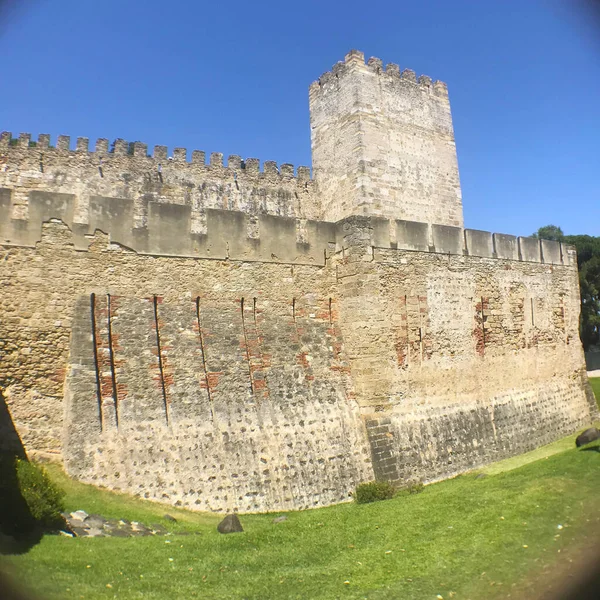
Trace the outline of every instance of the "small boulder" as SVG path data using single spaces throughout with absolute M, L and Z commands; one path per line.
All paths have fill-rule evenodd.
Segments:
M 163 516 L 163 520 L 164 519 L 167 521 L 175 523 L 177 522 L 177 519 L 172 516 L 168 514 L 166 514 Z
M 236 514 L 229 514 L 218 525 L 217 529 L 220 533 L 224 534 L 228 533 L 243 532 L 243 528 Z
M 593 427 L 586 430 L 579 435 L 576 439 L 576 446 L 579 447 L 590 443 L 599 439 L 600 439 L 600 431 L 596 428 Z
M 288 520 L 287 516 L 283 515 L 273 519 L 273 523 L 280 523 Z
M 75 511 L 70 513 L 70 517 L 72 520 L 85 521 L 88 517 L 89 516 L 85 511 L 81 510 L 80 510 Z

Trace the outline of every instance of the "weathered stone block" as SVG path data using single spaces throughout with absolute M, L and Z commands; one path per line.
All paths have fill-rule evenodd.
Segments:
M 541 250 L 544 263 L 557 265 L 562 264 L 561 246 L 560 242 L 541 239 Z
M 494 247 L 492 235 L 490 232 L 466 229 L 465 232 L 465 238 L 467 251 L 469 255 L 490 258 L 494 258 Z
M 536 238 L 520 237 L 518 239 L 520 258 L 526 262 L 541 262 L 541 255 L 540 240 Z
M 516 236 L 493 233 L 493 239 L 497 258 L 502 259 L 515 260 L 519 260 L 519 248 L 518 241 Z
M 396 221 L 396 231 L 397 245 L 398 249 L 415 250 L 429 252 L 429 225 L 425 223 L 409 221 Z
M 445 253 L 459 255 L 463 255 L 464 242 L 463 231 L 461 228 L 443 225 L 434 224 L 432 227 L 433 244 L 436 252 L 441 253 Z

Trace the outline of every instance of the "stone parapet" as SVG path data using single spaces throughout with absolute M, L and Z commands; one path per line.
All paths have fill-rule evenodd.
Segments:
M 313 189 L 310 168 L 266 161 L 250 158 L 244 160 L 236 155 L 229 156 L 225 165 L 222 153 L 211 153 L 207 163 L 205 152 L 194 150 L 189 161 L 187 148 L 176 148 L 171 152 L 164 146 L 156 146 L 150 155 L 146 143 L 115 140 L 110 146 L 107 139 L 99 139 L 91 151 L 88 138 L 78 138 L 74 150 L 69 136 L 59 136 L 54 145 L 50 145 L 50 135 L 39 135 L 37 142 L 32 142 L 30 134 L 24 133 L 15 139 L 8 131 L 0 135 L 0 187 L 11 188 L 15 191 L 10 216 L 15 219 L 28 219 L 28 196 L 31 191 L 74 195 L 73 214 L 75 222 L 84 223 L 89 220 L 90 198 L 96 196 L 125 198 L 134 201 L 134 215 L 137 227 L 143 226 L 147 218 L 146 206 L 150 201 L 188 205 L 196 218 L 206 207 L 239 211 L 254 215 L 264 213 L 280 216 L 317 219 L 320 215 L 320 206 Z
M 485 258 L 570 266 L 577 266 L 575 246 L 553 241 L 507 235 L 435 224 L 370 217 L 350 217 L 337 223 L 337 252 L 344 252 L 360 244 L 365 255 L 373 256 L 373 249 L 393 249 L 461 256 L 471 256 Z
M 345 57 L 344 61 L 337 62 L 330 71 L 324 73 L 315 81 L 311 85 L 309 89 L 311 95 L 316 94 L 334 89 L 338 80 L 354 68 L 366 68 L 378 75 L 388 83 L 400 85 L 417 85 L 426 92 L 444 97 L 448 95 L 447 84 L 439 80 L 433 81 L 431 77 L 424 75 L 417 77 L 415 71 L 407 68 L 401 71 L 399 65 L 394 63 L 388 63 L 385 67 L 381 59 L 374 57 L 369 58 L 365 64 L 365 54 L 358 50 L 351 50 Z
M 74 209 L 75 199 L 74 195 L 31 191 L 28 201 L 29 215 L 28 220 L 10 219 L 10 191 L 0 189 L 0 242 L 9 245 L 33 246 L 41 240 L 43 223 L 56 218 L 68 225 L 73 234 L 73 242 L 76 249 L 86 250 L 95 231 L 99 230 L 109 235 L 109 240 L 142 254 L 271 262 L 323 264 L 328 254 L 335 246 L 335 225 L 330 223 L 264 214 L 255 216 L 239 211 L 206 209 L 201 213 L 202 227 L 195 230 L 193 212 L 191 206 L 161 202 L 148 201 L 145 227 L 136 227 L 134 200 L 123 198 L 90 197 L 88 221 L 80 224 L 74 221 Z
M 24 150 L 31 156 L 42 160 L 49 157 L 78 158 L 85 155 L 104 163 L 120 157 L 129 157 L 132 161 L 142 159 L 147 160 L 147 165 L 153 164 L 158 168 L 175 162 L 179 166 L 186 164 L 216 169 L 230 169 L 232 175 L 254 175 L 261 174 L 267 177 L 295 178 L 300 182 L 311 181 L 310 166 L 295 166 L 286 162 L 280 166 L 274 161 L 264 161 L 262 171 L 260 160 L 256 158 L 248 158 L 244 160 L 239 155 L 229 155 L 225 166 L 223 153 L 215 152 L 210 154 L 208 164 L 206 160 L 206 152 L 198 150 L 192 150 L 190 161 L 187 157 L 189 153 L 188 148 L 176 147 L 170 155 L 167 146 L 155 144 L 152 153 L 148 153 L 148 145 L 142 142 L 131 142 L 118 138 L 110 144 L 107 138 L 98 138 L 92 151 L 87 137 L 77 137 L 74 149 L 70 136 L 58 135 L 55 145 L 51 145 L 51 136 L 47 134 L 39 134 L 37 141 L 32 141 L 31 133 L 21 133 L 15 139 L 11 132 L 4 131 L 0 135 L 0 151 L 4 154 L 10 153 L 22 158 Z
M 99 230 L 109 235 L 110 240 L 141 254 L 323 265 L 334 252 L 350 252 L 354 258 L 371 260 L 374 248 L 394 249 L 571 266 L 577 265 L 575 247 L 557 242 L 427 223 L 362 216 L 352 216 L 335 223 L 262 214 L 255 216 L 239 211 L 205 209 L 201 214 L 201 228 L 197 227 L 191 206 L 151 201 L 146 206 L 145 227 L 136 227 L 135 202 L 125 198 L 90 197 L 87 223 L 77 223 L 74 219 L 75 195 L 32 191 L 28 197 L 29 216 L 27 220 L 11 219 L 11 190 L 0 187 L 0 244 L 32 246 L 41 240 L 42 224 L 52 219 L 59 219 L 72 229 L 75 249 L 86 250 L 95 231 Z

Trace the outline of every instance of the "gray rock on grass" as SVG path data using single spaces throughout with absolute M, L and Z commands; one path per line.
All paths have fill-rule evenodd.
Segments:
M 242 532 L 244 531 L 239 519 L 236 514 L 229 514 L 221 521 L 217 527 L 218 531 L 223 534 L 229 533 Z
M 600 432 L 597 428 L 593 427 L 589 428 L 580 434 L 576 439 L 576 446 L 579 447 L 590 443 L 599 439 L 600 439 Z

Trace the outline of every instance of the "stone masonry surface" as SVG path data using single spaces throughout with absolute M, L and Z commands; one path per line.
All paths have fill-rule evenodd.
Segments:
M 314 172 L 325 220 L 336 220 L 354 214 L 364 214 L 458 226 L 463 226 L 462 204 L 455 144 L 447 88 L 444 83 L 422 76 L 417 80 L 415 73 L 409 69 L 400 72 L 398 65 L 389 63 L 384 71 L 382 60 L 371 58 L 365 66 L 363 53 L 354 51 L 310 87 L 311 132 Z
M 556 243 L 464 229 L 455 149 L 446 85 L 370 59 L 354 51 L 310 89 L 314 181 L 306 169 L 266 162 L 262 173 L 256 161 L 230 157 L 227 168 L 216 153 L 207 166 L 201 153 L 188 162 L 184 151 L 157 147 L 150 158 L 144 144 L 100 140 L 92 153 L 83 138 L 72 151 L 63 136 L 53 149 L 44 135 L 33 146 L 28 135 L 0 137 L 0 391 L 27 452 L 61 460 L 70 474 L 84 481 L 197 510 L 253 512 L 309 508 L 348 500 L 357 483 L 374 479 L 404 482 L 437 480 L 533 448 L 583 427 L 598 415 L 588 384 L 578 335 L 579 295 L 575 249 Z

